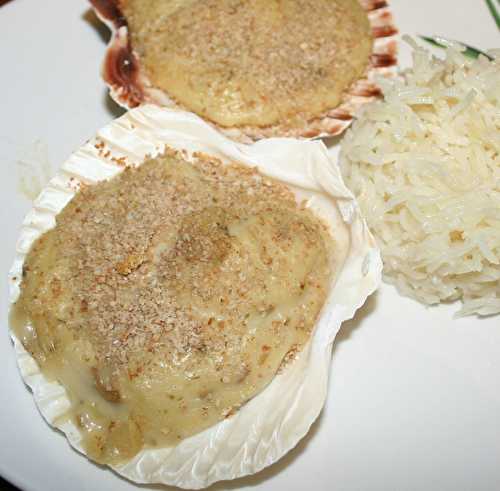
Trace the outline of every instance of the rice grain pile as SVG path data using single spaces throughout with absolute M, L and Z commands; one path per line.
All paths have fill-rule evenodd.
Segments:
M 400 292 L 427 304 L 461 299 L 464 305 L 457 315 L 489 315 L 500 313 L 500 56 L 491 61 L 484 57 L 474 60 L 468 59 L 457 49 L 448 49 L 444 60 L 431 56 L 428 51 L 413 44 L 413 68 L 405 71 L 401 80 L 384 83 L 384 99 L 367 106 L 342 142 L 341 167 L 347 184 L 355 194 L 382 252 L 385 280 L 395 285 Z

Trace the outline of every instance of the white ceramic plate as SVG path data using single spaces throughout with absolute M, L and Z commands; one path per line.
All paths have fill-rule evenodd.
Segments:
M 335 346 L 329 397 L 325 410 L 305 440 L 276 465 L 252 477 L 216 485 L 214 489 L 242 489 L 283 491 L 314 490 L 498 490 L 500 486 L 500 318 L 451 320 L 457 306 L 429 308 L 399 296 L 391 287 L 384 286 L 367 304 L 362 314 L 345 326 Z M 54 170 L 77 147 L 120 112 L 108 99 L 98 73 L 104 50 L 104 31 L 94 25 L 85 0 L 14 0 L 0 8 L 0 275 L 5 281 L 0 293 L 0 307 L 3 330 L 0 340 L 0 474 L 27 491 L 60 491 L 131 490 L 140 488 L 91 463 L 72 451 L 64 438 L 45 424 L 36 409 L 31 395 L 21 383 L 7 329 L 7 294 L 6 281 L 22 219 L 32 204 L 18 192 L 20 161 L 41 162 L 44 146 Z M 500 46 L 500 36 L 483 0 L 392 0 L 392 5 L 400 31 L 407 33 L 441 34 L 485 49 Z M 406 48 L 400 57 L 404 65 L 409 59 Z

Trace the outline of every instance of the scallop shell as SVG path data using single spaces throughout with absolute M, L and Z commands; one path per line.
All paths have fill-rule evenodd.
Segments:
M 381 76 L 387 77 L 396 75 L 397 55 L 397 30 L 387 0 L 358 0 L 367 13 L 371 25 L 374 42 L 373 50 L 365 76 L 354 83 L 345 94 L 340 105 L 305 123 L 303 127 L 293 128 L 280 124 L 263 127 L 252 126 L 224 127 L 211 122 L 220 131 L 235 140 L 248 143 L 264 138 L 279 136 L 301 138 L 310 138 L 329 137 L 341 134 L 351 123 L 358 109 L 381 94 L 381 90 L 374 81 Z M 113 34 L 107 49 L 102 69 L 102 76 L 109 88 L 111 97 L 122 107 L 132 108 L 144 103 L 152 103 L 175 109 L 185 109 L 169 97 L 165 92 L 153 87 L 131 46 L 126 19 L 120 9 L 119 0 L 90 0 L 98 17 L 110 28 Z
M 336 280 L 332 282 L 328 298 L 315 326 L 311 340 L 294 361 L 278 374 L 264 390 L 240 408 L 234 415 L 206 430 L 182 441 L 174 447 L 144 450 L 126 464 L 112 467 L 116 472 L 138 483 L 160 483 L 194 489 L 205 487 L 216 481 L 230 479 L 254 473 L 275 462 L 293 448 L 306 433 L 321 411 L 326 397 L 332 344 L 342 322 L 350 318 L 380 283 L 382 265 L 379 252 L 351 193 L 344 185 L 338 168 L 331 160 L 322 142 L 281 139 L 264 140 L 250 146 L 229 140 L 194 114 L 145 105 L 129 112 L 102 129 L 94 138 L 72 154 L 34 203 L 34 208 L 25 218 L 17 245 L 14 264 L 9 274 L 10 302 L 14 303 L 19 296 L 23 262 L 34 240 L 55 225 L 55 218 L 82 185 L 91 185 L 116 175 L 126 167 L 140 165 L 147 155 L 156 156 L 168 146 L 191 154 L 196 151 L 214 156 L 223 162 L 236 161 L 259 169 L 262 173 L 287 184 L 295 193 L 297 200 L 307 200 L 309 207 L 327 223 L 335 237 L 342 257 Z M 31 356 L 11 331 L 22 377 L 33 393 L 37 406 L 48 423 L 65 433 L 71 445 L 82 453 L 81 437 L 74 423 L 59 417 L 70 406 L 64 388 L 56 382 L 48 382 Z

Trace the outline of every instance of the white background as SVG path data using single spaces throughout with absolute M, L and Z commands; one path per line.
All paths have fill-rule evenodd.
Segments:
M 429 309 L 398 295 L 394 289 L 385 285 L 371 298 L 356 319 L 345 325 L 335 345 L 329 398 L 324 412 L 305 440 L 279 463 L 255 476 L 217 485 L 213 489 L 292 490 L 499 490 L 500 482 L 500 317 L 452 320 L 457 305 Z M 95 466 L 70 449 L 64 438 L 44 424 L 19 376 L 7 330 L 7 273 L 12 261 L 15 242 L 23 216 L 31 204 L 18 190 L 20 160 L 30 160 L 36 140 L 46 146 L 53 170 L 99 128 L 122 112 L 109 100 L 99 74 L 107 33 L 89 12 L 88 4 L 82 0 L 15 0 L 0 8 L 0 277 L 5 278 L 0 293 L 0 474 L 26 490 L 83 491 L 139 489 L 111 472 Z M 397 25 L 403 33 L 438 34 L 463 41 L 483 49 L 500 47 L 500 35 L 482 0 L 392 0 Z M 408 63 L 408 50 L 403 46 L 401 57 L 403 65 Z

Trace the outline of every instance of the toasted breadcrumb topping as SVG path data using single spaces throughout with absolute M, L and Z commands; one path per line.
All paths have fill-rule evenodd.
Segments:
M 290 189 L 240 164 L 226 164 L 198 153 L 189 162 L 184 155 L 167 149 L 166 154 L 124 171 L 108 182 L 82 188 L 57 217 L 57 226 L 37 239 L 25 262 L 21 295 L 16 307 L 31 321 L 35 329 L 21 330 L 17 334 L 45 372 L 63 383 L 72 401 L 72 414 L 84 434 L 88 454 L 100 463 L 117 462 L 135 455 L 143 445 L 172 444 L 228 416 L 269 382 L 283 363 L 289 362 L 308 340 L 329 288 L 331 238 L 322 222 L 302 205 L 298 205 Z
M 354 81 L 362 77 L 367 67 L 372 48 L 372 40 L 368 18 L 357 0 L 210 0 L 194 1 L 122 0 L 122 5 L 130 30 L 133 48 L 144 64 L 149 77 L 154 85 L 165 91 L 179 103 L 223 126 L 259 125 L 264 127 L 287 119 L 292 125 L 338 106 L 342 96 Z

